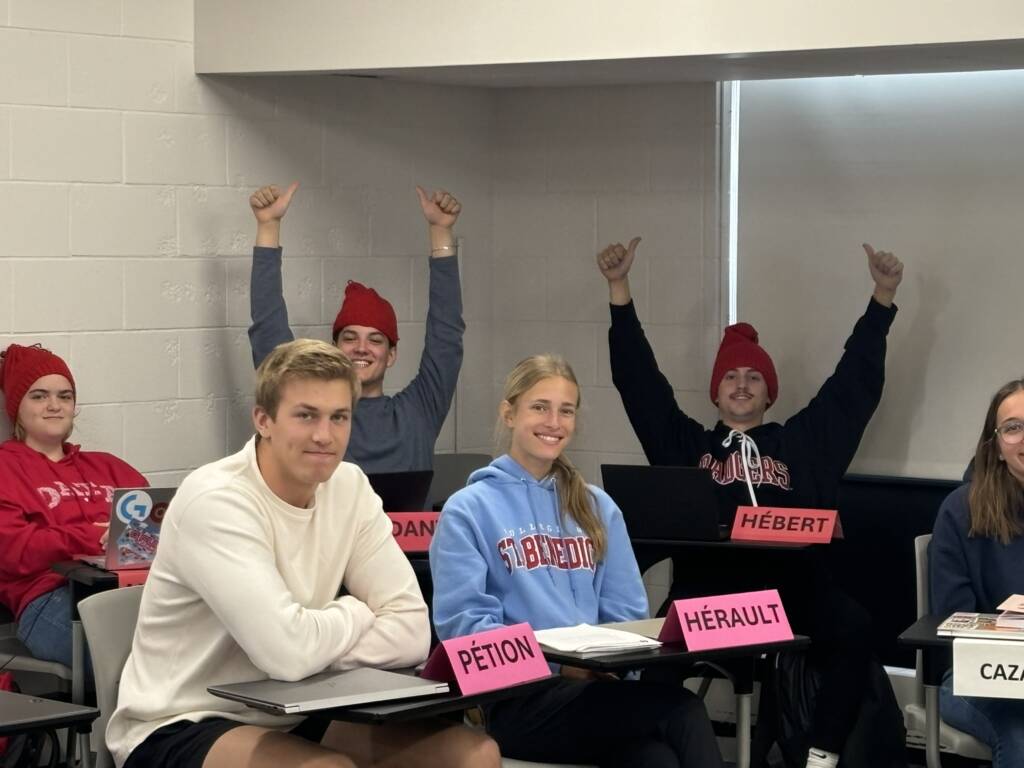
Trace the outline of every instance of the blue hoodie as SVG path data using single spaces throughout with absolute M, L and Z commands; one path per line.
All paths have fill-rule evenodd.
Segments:
M 560 514 L 557 489 L 552 476 L 539 481 L 507 454 L 471 474 L 467 487 L 450 497 L 443 508 L 430 548 L 430 563 L 434 586 L 433 611 L 437 634 L 442 640 L 526 621 L 535 629 L 640 619 L 649 616 L 646 594 L 620 510 L 606 493 L 594 486 L 588 486 L 609 540 L 604 559 L 594 564 L 591 541 L 574 521 Z

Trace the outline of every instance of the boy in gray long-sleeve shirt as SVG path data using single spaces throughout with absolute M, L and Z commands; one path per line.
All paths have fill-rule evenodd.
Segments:
M 429 299 L 424 348 L 416 376 L 407 387 L 390 397 L 383 392 L 384 375 L 397 357 L 397 323 L 393 307 L 373 290 L 350 280 L 332 331 L 335 343 L 355 364 L 362 388 L 362 397 L 354 414 L 352 432 L 345 460 L 358 464 L 367 474 L 431 469 L 434 446 L 451 404 L 463 356 L 462 338 L 464 330 L 458 263 L 452 228 L 461 210 L 460 202 L 440 189 L 429 195 L 417 186 L 417 193 L 431 239 Z M 283 191 L 273 186 L 260 188 L 249 199 L 258 224 L 253 256 L 250 292 L 252 326 L 248 329 L 255 366 L 277 345 L 293 339 L 282 290 L 280 226 L 298 183 Z

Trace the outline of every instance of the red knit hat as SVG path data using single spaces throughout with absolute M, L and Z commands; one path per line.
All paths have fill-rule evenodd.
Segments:
M 16 422 L 20 403 L 32 385 L 41 377 L 52 374 L 62 375 L 70 382 L 73 392 L 76 386 L 69 368 L 63 359 L 39 345 L 25 346 L 11 344 L 0 356 L 2 363 L 0 370 L 0 386 L 5 394 L 5 408 L 12 424 Z
M 336 341 L 342 329 L 350 325 L 360 325 L 377 329 L 386 336 L 393 346 L 399 341 L 396 315 L 392 305 L 374 290 L 350 279 L 346 287 L 344 300 L 333 324 L 332 337 Z
M 772 360 L 768 354 L 758 343 L 758 333 L 749 323 L 739 323 L 726 327 L 714 365 L 710 385 L 710 395 L 712 402 L 717 404 L 718 388 L 726 372 L 730 370 L 745 367 L 756 370 L 762 374 L 767 385 L 769 404 L 776 402 L 778 390 L 778 379 Z

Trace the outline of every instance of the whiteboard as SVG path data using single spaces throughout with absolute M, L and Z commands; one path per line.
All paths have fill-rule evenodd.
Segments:
M 860 243 L 894 251 L 907 265 L 896 302 L 900 309 L 890 334 L 885 393 L 850 470 L 864 473 L 941 478 L 959 478 L 975 448 L 989 398 L 1006 381 L 1024 373 L 1020 328 L 1024 259 L 1024 71 L 998 72 L 883 76 L 746 82 L 741 85 L 737 265 L 737 318 L 754 324 L 780 375 L 780 396 L 767 415 L 780 422 L 805 404 L 832 371 L 854 322 L 862 312 L 873 289 Z

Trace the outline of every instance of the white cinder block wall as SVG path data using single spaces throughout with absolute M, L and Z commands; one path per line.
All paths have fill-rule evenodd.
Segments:
M 711 418 L 712 409 L 705 393 L 720 330 L 720 275 L 715 242 L 714 89 L 708 84 L 520 89 L 499 92 L 495 133 L 494 198 L 494 349 L 495 403 L 504 377 L 517 360 L 536 351 L 560 352 L 572 363 L 582 386 L 583 407 L 572 457 L 590 481 L 600 482 L 600 462 L 645 462 L 611 380 L 607 339 L 609 320 L 607 283 L 596 268 L 596 252 L 612 241 L 627 242 L 634 234 L 644 237 L 630 278 L 635 302 L 664 372 L 676 388 L 679 401 L 697 418 Z
M 192 71 L 192 0 L 102 0 L 84 5 L 72 0 L 0 0 L 0 344 L 41 342 L 69 360 L 78 382 L 80 411 L 74 440 L 121 455 L 159 483 L 176 483 L 191 468 L 236 449 L 250 433 L 252 370 L 248 339 L 248 275 L 254 224 L 246 199 L 261 183 L 300 180 L 303 185 L 284 224 L 285 288 L 293 326 L 301 333 L 327 339 L 347 278 L 370 282 L 394 303 L 400 322 L 400 359 L 387 380 L 397 390 L 414 375 L 422 344 L 426 299 L 426 234 L 412 186 L 447 186 L 464 201 L 462 271 L 467 325 L 466 356 L 455 407 L 437 449 L 490 450 L 500 380 L 517 359 L 534 351 L 560 351 L 572 361 L 583 383 L 583 425 L 573 456 L 593 481 L 602 460 L 642 461 L 607 369 L 607 290 L 593 263 L 599 245 L 637 233 L 645 236 L 633 283 L 642 316 L 678 395 L 699 417 L 709 416 L 705 382 L 719 332 L 719 270 L 713 238 L 713 117 L 710 85 L 488 91 L 348 78 L 197 78 Z

